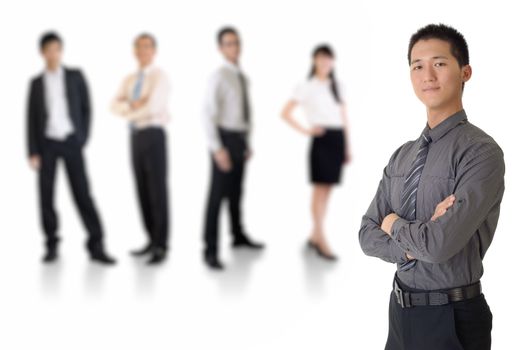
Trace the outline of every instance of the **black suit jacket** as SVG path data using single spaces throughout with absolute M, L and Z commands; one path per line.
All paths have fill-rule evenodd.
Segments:
M 85 144 L 88 137 L 91 117 L 91 110 L 89 94 L 87 84 L 83 75 L 80 70 L 74 69 L 64 68 L 65 74 L 65 86 L 67 98 L 69 115 L 74 127 L 74 135 L 82 147 Z M 45 91 L 44 86 L 43 73 L 31 80 L 28 100 L 27 117 L 28 150 L 29 156 L 41 154 L 46 127 L 47 117 L 47 108 L 45 100 Z

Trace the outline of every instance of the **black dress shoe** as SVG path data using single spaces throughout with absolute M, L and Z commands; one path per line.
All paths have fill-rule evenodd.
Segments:
M 130 251 L 130 254 L 137 257 L 146 255 L 152 252 L 152 246 L 151 244 L 147 244 L 146 246 L 140 249 Z
M 223 264 L 220 262 L 216 255 L 211 254 L 207 254 L 205 255 L 204 256 L 204 261 L 208 267 L 214 270 L 223 270 L 224 268 Z
M 117 261 L 113 258 L 109 256 L 103 251 L 99 251 L 97 252 L 91 253 L 90 259 L 94 262 L 96 262 L 105 265 L 115 265 Z
M 151 253 L 151 257 L 148 261 L 147 264 L 150 265 L 156 265 L 160 264 L 165 260 L 167 255 L 166 253 L 166 249 L 162 248 L 154 248 Z
M 232 246 L 234 248 L 241 248 L 241 247 L 258 250 L 264 248 L 265 246 L 263 243 L 255 242 L 250 239 L 246 236 L 243 236 L 233 241 Z
M 49 248 L 44 256 L 43 255 L 42 261 L 45 263 L 51 263 L 57 260 L 58 255 L 57 253 L 57 249 L 55 248 Z
M 318 255 L 319 256 L 324 259 L 330 261 L 334 261 L 338 260 L 338 257 L 336 255 L 327 253 L 323 251 L 319 245 L 309 240 L 308 243 L 308 247 L 311 249 L 315 250 Z

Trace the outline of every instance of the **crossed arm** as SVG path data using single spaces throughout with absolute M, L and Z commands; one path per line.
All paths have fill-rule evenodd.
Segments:
M 160 75 L 152 77 L 152 85 L 149 94 L 143 96 L 136 100 L 132 100 L 128 94 L 128 87 L 130 84 L 130 78 L 126 78 L 123 82 L 118 91 L 115 98 L 112 103 L 111 108 L 112 112 L 130 121 L 137 122 L 150 119 L 155 114 L 166 108 L 169 89 L 169 83 L 166 77 Z
M 451 194 L 441 202 L 437 204 L 435 211 L 433 215 L 429 221 L 433 221 L 444 215 L 450 207 L 452 207 L 456 199 L 454 194 Z M 394 213 L 390 213 L 384 218 L 380 226 L 382 231 L 391 237 L 392 233 L 393 224 L 401 217 Z M 405 257 L 406 255 L 407 260 L 411 260 L 415 259 L 409 252 L 405 252 Z
M 403 263 L 412 258 L 431 263 L 443 263 L 463 249 L 479 228 L 495 210 L 498 210 L 504 190 L 504 173 L 505 169 L 502 151 L 497 145 L 490 143 L 478 143 L 466 150 L 463 158 L 459 160 L 456 171 L 456 186 L 453 194 L 437 205 L 434 215 L 427 221 L 416 220 L 409 221 L 396 215 L 388 200 L 390 188 L 390 176 L 386 167 L 376 195 L 362 221 L 359 238 L 362 249 L 368 255 L 377 257 L 392 263 Z

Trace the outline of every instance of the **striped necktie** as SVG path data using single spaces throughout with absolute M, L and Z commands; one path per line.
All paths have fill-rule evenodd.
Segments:
M 427 130 L 420 136 L 418 151 L 410 169 L 404 181 L 402 196 L 401 216 L 408 221 L 416 220 L 416 208 L 417 192 L 421 176 L 426 160 L 431 139 Z M 398 265 L 398 271 L 405 271 L 415 266 L 417 260 L 411 260 Z
M 238 72 L 242 93 L 242 97 L 243 105 L 242 104 L 243 112 L 243 116 L 245 123 L 249 124 L 250 118 L 250 110 L 248 96 L 247 86 L 244 75 L 243 76 L 242 72 Z

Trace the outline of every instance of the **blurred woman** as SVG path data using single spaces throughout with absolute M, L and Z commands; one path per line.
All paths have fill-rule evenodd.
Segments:
M 342 168 L 350 159 L 347 134 L 347 116 L 343 87 L 336 79 L 334 73 L 334 54 L 332 48 L 327 45 L 320 45 L 314 49 L 312 56 L 312 65 L 308 80 L 298 85 L 292 97 L 287 103 L 282 112 L 282 117 L 296 130 L 311 137 L 311 145 L 309 155 L 309 161 L 310 179 L 313 186 L 312 202 L 311 207 L 314 224 L 308 243 L 309 248 L 313 249 L 323 258 L 329 260 L 336 260 L 337 256 L 331 250 L 325 238 L 323 224 L 327 206 L 331 191 L 334 185 L 340 183 Z M 308 120 L 308 126 L 301 124 L 294 116 L 293 111 L 298 105 L 302 107 Z

